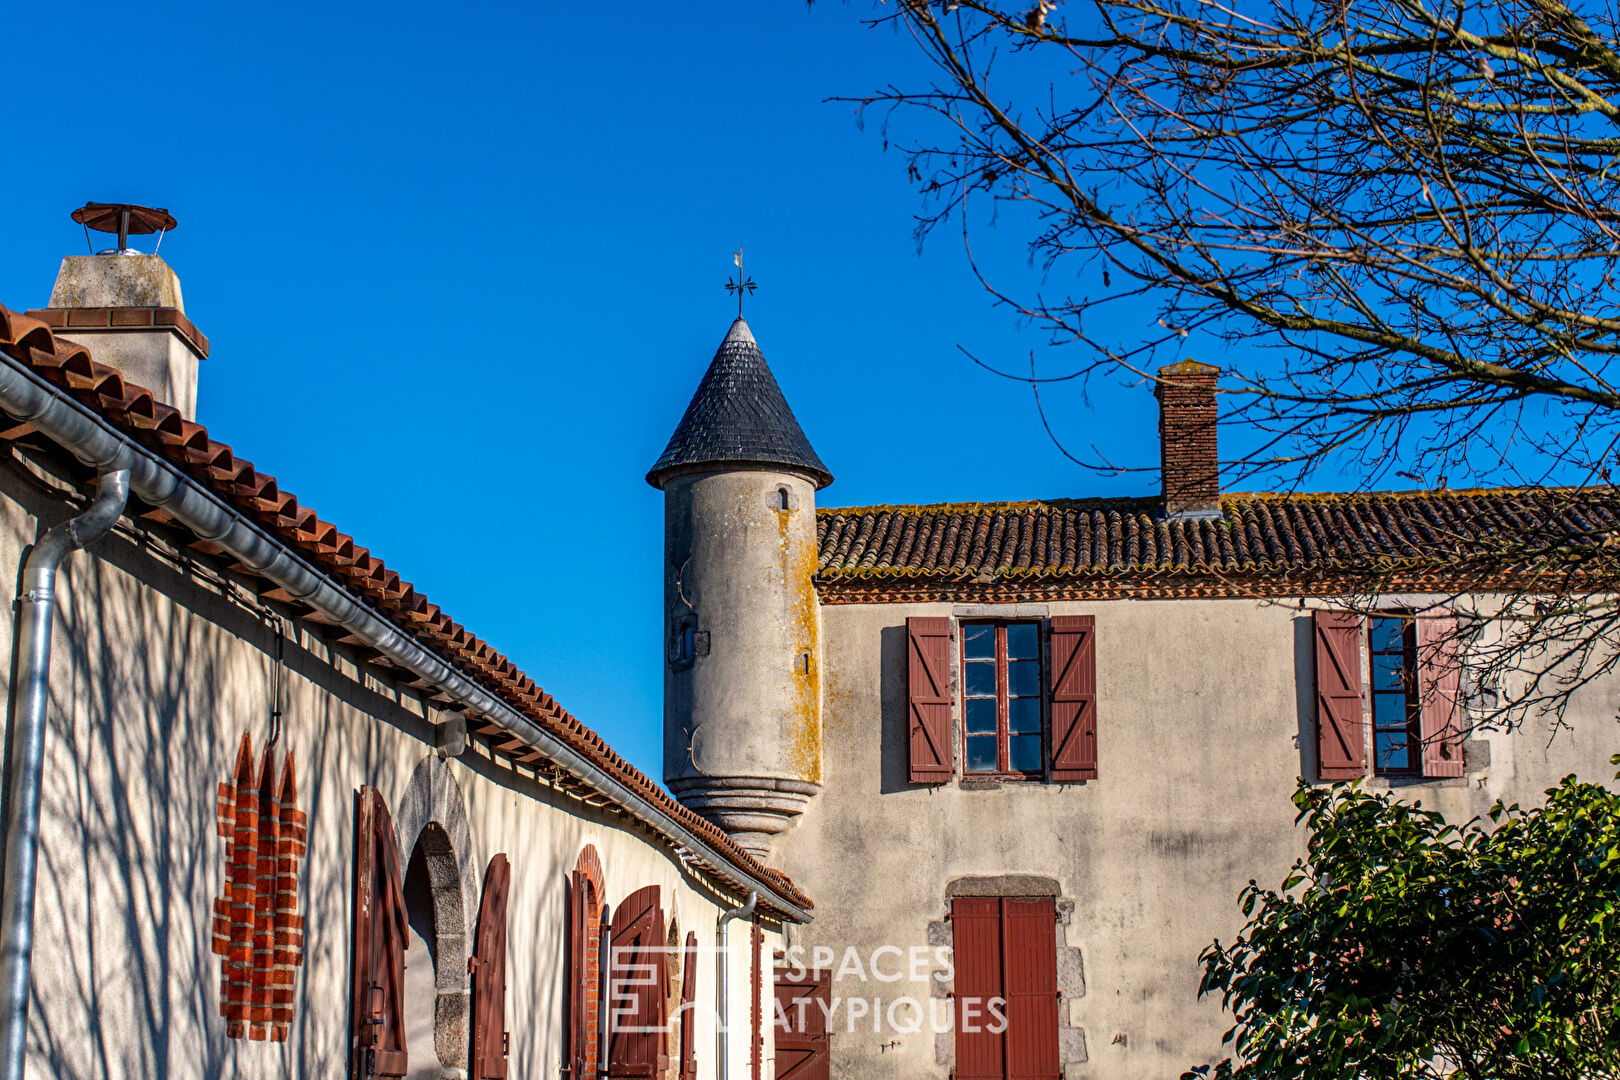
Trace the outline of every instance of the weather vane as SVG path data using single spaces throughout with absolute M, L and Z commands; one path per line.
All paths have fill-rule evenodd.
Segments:
M 739 269 L 735 279 L 728 279 L 725 287 L 728 293 L 735 293 L 738 301 L 738 317 L 742 318 L 743 299 L 744 295 L 753 293 L 757 287 L 755 282 L 751 279 L 746 277 L 743 272 L 743 250 L 741 246 L 733 255 L 734 265 Z

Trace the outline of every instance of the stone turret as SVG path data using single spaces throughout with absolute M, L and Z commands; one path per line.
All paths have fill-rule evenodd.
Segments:
M 821 740 L 818 612 L 811 578 L 816 567 L 815 492 L 833 480 L 800 428 L 746 323 L 739 316 L 726 336 L 665 450 L 646 478 L 665 494 L 665 780 L 678 799 L 758 854 L 767 854 L 771 837 L 786 827 L 821 786 Z

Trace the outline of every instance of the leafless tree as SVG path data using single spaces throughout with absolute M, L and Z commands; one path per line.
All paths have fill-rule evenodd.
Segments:
M 1620 346 L 1620 50 L 1613 7 L 1528 0 L 898 0 L 873 11 L 926 56 L 933 75 L 850 100 L 905 141 L 909 175 L 925 194 L 920 235 L 957 224 L 969 252 L 987 213 L 1023 223 L 1044 284 L 1025 292 L 979 277 L 999 302 L 1046 330 L 1068 367 L 1046 372 L 983 361 L 1033 386 L 1122 370 L 1142 379 L 1205 344 L 1230 346 L 1223 415 L 1252 437 L 1225 469 L 1232 481 L 1258 473 L 1298 484 L 1329 461 L 1348 466 L 1371 488 L 1401 474 L 1423 487 L 1501 482 L 1551 493 L 1609 480 L 1620 434 L 1620 392 L 1613 383 Z M 1476 656 L 1524 676 L 1494 717 L 1534 702 L 1558 710 L 1572 689 L 1615 667 L 1620 650 L 1614 535 L 1603 523 L 1584 528 L 1571 491 L 1571 512 L 1506 528 L 1496 542 L 1459 544 L 1452 560 L 1458 591 L 1517 582 L 1499 635 L 1472 643 Z

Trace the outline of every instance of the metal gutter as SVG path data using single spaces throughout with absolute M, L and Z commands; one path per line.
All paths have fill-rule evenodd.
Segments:
M 0 352 L 0 410 L 26 422 L 97 472 L 127 468 L 131 491 L 148 504 L 163 510 L 201 539 L 218 545 L 245 566 L 274 582 L 293 597 L 315 609 L 397 665 L 438 686 L 464 708 L 520 738 L 554 762 L 630 810 L 632 815 L 669 841 L 708 861 L 722 880 L 729 876 L 721 867 L 731 866 L 738 890 L 757 890 L 793 922 L 810 923 L 810 912 L 785 897 L 773 884 L 736 867 L 711 842 L 647 801 L 641 795 L 460 671 L 368 606 L 275 537 L 154 452 L 140 445 L 15 359 Z
M 78 515 L 49 529 L 24 559 L 17 605 L 16 674 L 11 693 L 11 739 L 3 816 L 4 875 L 0 893 L 0 1078 L 23 1080 L 27 1035 L 46 720 L 50 701 L 49 678 L 58 568 L 71 553 L 104 535 L 117 523 L 127 504 L 130 473 L 122 468 L 101 472 L 92 504 Z

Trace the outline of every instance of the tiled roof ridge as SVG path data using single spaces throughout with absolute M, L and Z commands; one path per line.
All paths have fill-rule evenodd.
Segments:
M 1024 499 L 1020 500 L 950 501 L 921 504 L 896 503 L 817 507 L 817 517 L 857 516 L 881 513 L 916 513 L 965 514 L 1030 510 L 1138 509 L 1152 511 L 1163 505 L 1159 496 L 1086 496 Z M 1522 486 L 1388 490 L 1249 492 L 1222 492 L 1222 504 L 1256 501 L 1292 502 L 1377 499 L 1464 498 L 1510 494 L 1526 495 L 1585 494 L 1600 492 L 1620 492 L 1614 485 L 1561 485 L 1544 487 Z
M 422 645 L 483 683 L 493 694 L 645 797 L 657 810 L 710 841 L 738 870 L 776 885 L 784 896 L 808 909 L 812 904 L 782 872 L 763 865 L 713 824 L 677 802 L 665 789 L 623 758 L 600 736 L 567 711 L 510 660 L 457 623 L 398 574 L 279 487 L 275 479 L 234 454 L 230 446 L 210 439 L 206 427 L 184 418 L 176 408 L 155 399 L 150 390 L 126 380 L 118 371 L 94 360 L 84 346 L 56 339 L 47 323 L 0 306 L 0 349 L 142 444 L 169 461 L 348 588 L 354 596 L 415 637 Z M 0 434 L 0 438 L 17 438 L 33 430 L 22 423 Z

